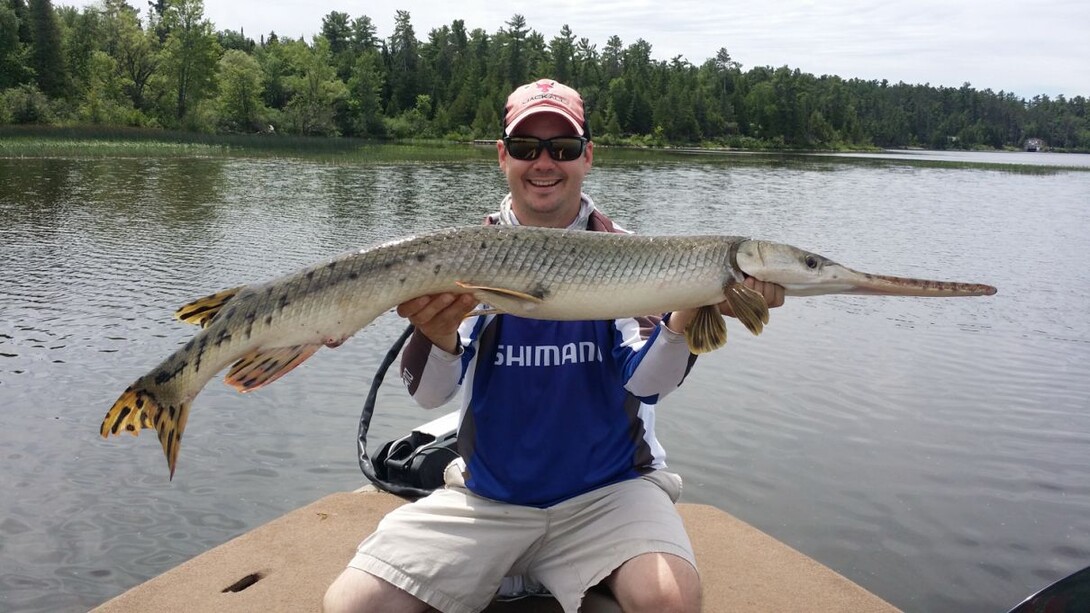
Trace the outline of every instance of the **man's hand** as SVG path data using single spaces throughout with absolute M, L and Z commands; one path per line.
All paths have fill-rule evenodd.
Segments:
M 753 277 L 746 277 L 743 284 L 762 295 L 769 308 L 776 308 L 783 305 L 785 297 L 785 291 L 782 286 L 760 281 Z M 675 311 L 671 316 L 667 325 L 670 330 L 681 334 L 696 315 L 697 309 L 684 309 L 686 310 Z M 722 301 L 718 306 L 721 313 L 726 316 L 736 317 L 728 301 Z
M 470 294 L 443 293 L 418 297 L 398 305 L 397 313 L 408 320 L 436 346 L 451 354 L 456 353 L 458 342 L 457 330 L 463 318 L 477 306 L 477 300 Z

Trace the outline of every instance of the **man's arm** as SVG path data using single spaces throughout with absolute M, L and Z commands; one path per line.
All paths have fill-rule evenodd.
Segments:
M 458 328 L 465 315 L 475 307 L 476 301 L 469 295 L 447 294 L 420 297 L 398 305 L 398 313 L 417 327 L 401 356 L 401 377 L 413 399 L 424 408 L 435 408 L 444 404 L 452 398 L 458 390 L 461 376 L 460 343 Z

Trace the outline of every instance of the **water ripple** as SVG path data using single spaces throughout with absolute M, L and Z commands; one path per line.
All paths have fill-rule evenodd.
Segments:
M 797 244 L 867 271 L 985 281 L 1001 288 L 994 298 L 934 301 L 840 296 L 789 300 L 758 339 L 731 321 L 729 347 L 701 358 L 684 385 L 663 402 L 657 426 L 671 463 L 686 478 L 686 500 L 715 504 L 811 555 L 907 610 L 1003 611 L 1037 588 L 1085 564 L 1090 552 L 1090 467 L 1082 460 L 1090 440 L 1090 316 L 1090 267 L 1069 265 L 1088 260 L 1090 172 L 1036 175 L 785 160 L 767 164 L 604 164 L 590 175 L 587 190 L 618 222 L 641 233 L 738 233 Z M 475 223 L 497 205 L 506 188 L 492 164 L 341 165 L 277 160 L 0 160 L 0 384 L 5 410 L 0 412 L 1 490 L 11 494 L 0 501 L 0 608 L 27 611 L 84 610 L 254 526 L 333 491 L 353 489 L 362 481 L 355 464 L 355 427 L 370 374 L 402 324 L 386 316 L 338 350 L 324 350 L 278 385 L 244 397 L 213 381 L 199 397 L 172 483 L 154 436 L 99 440 L 98 420 L 120 391 L 193 333 L 171 317 L 177 306 L 213 291 L 271 277 L 346 250 L 424 229 Z M 389 440 L 425 418 L 393 383 L 382 389 L 372 440 Z

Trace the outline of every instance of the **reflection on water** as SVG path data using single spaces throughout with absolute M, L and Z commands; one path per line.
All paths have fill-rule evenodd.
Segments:
M 732 324 L 729 348 L 702 358 L 687 383 L 664 404 L 658 426 L 672 464 L 687 480 L 685 500 L 714 504 L 793 545 L 906 610 L 1001 610 L 1090 559 L 1090 467 L 1083 459 L 1090 440 L 1090 338 L 1088 248 L 1090 172 L 1027 174 L 811 158 L 612 162 L 603 154 L 587 189 L 619 223 L 642 233 L 739 233 L 797 244 L 866 271 L 994 283 L 1001 291 L 995 298 L 937 300 L 824 297 L 789 300 L 758 339 Z M 354 461 L 354 427 L 370 375 L 401 324 L 387 316 L 336 351 L 323 351 L 283 382 L 243 397 L 216 383 L 197 399 L 173 483 L 153 437 L 99 440 L 98 421 L 122 389 L 192 334 L 170 317 L 175 307 L 205 293 L 281 274 L 344 250 L 429 228 L 479 223 L 505 193 L 502 177 L 490 162 L 353 166 L 276 160 L 0 160 L 0 455 L 0 610 L 83 610 L 269 519 L 330 492 L 356 488 L 362 480 Z M 386 440 L 427 418 L 392 384 L 382 390 L 374 440 Z

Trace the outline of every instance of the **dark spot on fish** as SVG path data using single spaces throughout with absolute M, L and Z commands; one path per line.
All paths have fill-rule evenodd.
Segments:
M 441 269 L 441 264 L 436 264 L 433 269 L 433 274 L 438 275 Z
M 134 432 L 136 429 L 134 425 L 130 424 L 128 424 L 125 429 L 129 432 Z
M 145 403 L 145 401 L 143 397 L 142 396 L 138 396 L 135 403 L 136 408 L 142 410 Z
M 235 308 L 231 306 L 224 314 L 225 319 L 232 319 L 235 313 Z
M 358 279 L 359 275 L 357 271 L 351 271 L 348 275 L 349 279 L 354 280 Z
M 265 325 L 271 325 L 272 321 L 272 317 L 271 315 L 267 315 L 265 318 Z
M 194 367 L 198 371 L 200 368 L 201 362 L 207 346 L 208 342 L 208 336 L 202 336 L 200 340 L 199 345 L 196 356 Z M 184 368 L 184 361 L 182 366 Z
M 168 459 L 172 457 L 172 453 L 174 446 L 175 442 L 175 438 L 172 431 L 166 446 L 166 454 Z
M 308 280 L 312 280 L 314 276 L 315 272 L 314 270 L 311 270 L 307 272 L 305 276 Z
M 385 261 L 383 265 L 385 269 L 389 269 L 393 266 L 394 262 L 390 261 Z
M 480 249 L 483 250 L 487 248 L 487 242 L 483 241 L 482 241 L 480 245 Z
M 401 277 L 399 280 L 400 285 L 405 283 L 407 278 L 406 277 Z
M 415 257 L 418 262 L 424 262 L 427 258 L 426 254 L 422 253 L 418 253 Z
M 168 409 L 171 420 L 174 421 L 176 418 L 176 413 L 177 409 L 174 405 L 170 405 Z
M 337 261 L 331 261 L 328 265 L 328 270 L 333 271 L 337 265 Z
M 184 349 L 189 352 L 192 348 L 195 339 L 191 339 L 185 346 Z
M 278 304 L 278 308 L 282 310 L 290 303 L 288 300 L 288 294 L 283 294 L 280 298 Z
M 162 385 L 168 382 L 172 377 L 170 373 L 166 371 L 160 371 L 156 374 L 155 381 L 158 385 Z

